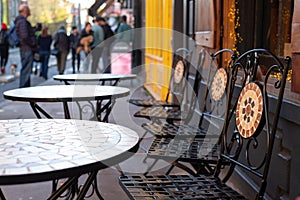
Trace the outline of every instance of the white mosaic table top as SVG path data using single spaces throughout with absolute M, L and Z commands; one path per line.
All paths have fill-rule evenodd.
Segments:
M 103 73 L 105 74 L 69 74 L 57 75 L 53 76 L 54 81 L 55 80 L 64 81 L 107 81 L 119 79 L 125 80 L 128 79 L 132 79 L 136 78 L 136 75 L 134 74 L 109 74 Z
M 118 98 L 123 97 L 129 95 L 130 91 L 128 88 L 113 86 L 88 85 L 87 85 L 51 85 L 47 86 L 41 86 L 22 88 L 15 89 L 4 92 L 3 94 L 6 99 L 18 101 L 54 102 L 65 101 L 76 101 L 99 100 L 113 98 Z
M 20 119 L 18 120 L 0 120 L 0 184 L 7 184 L 22 182 L 30 182 L 39 181 L 47 179 L 51 180 L 55 177 L 67 176 L 71 174 L 86 172 L 92 169 L 99 169 L 119 163 L 125 159 L 134 152 L 127 152 L 137 145 L 139 138 L 137 133 L 128 128 L 113 124 L 92 121 L 78 120 L 52 119 Z

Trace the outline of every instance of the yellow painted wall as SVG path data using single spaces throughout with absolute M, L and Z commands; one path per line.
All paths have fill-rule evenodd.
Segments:
M 146 0 L 146 48 L 145 52 L 146 72 L 146 80 L 145 87 L 155 99 L 165 99 L 167 93 L 171 71 L 172 59 L 172 50 L 171 46 L 172 30 L 172 0 Z

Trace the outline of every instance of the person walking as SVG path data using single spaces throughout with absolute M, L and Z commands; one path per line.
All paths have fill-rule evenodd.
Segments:
M 41 62 L 39 58 L 39 54 L 34 54 L 34 61 L 33 63 L 32 74 L 33 72 L 36 76 L 39 70 L 40 70 L 41 73 L 41 69 L 39 69 L 41 64 Z M 39 23 L 39 22 L 35 25 L 34 30 L 36 38 L 38 38 L 40 36 L 42 29 L 42 23 Z M 35 56 L 38 55 L 37 57 Z
M 4 23 L 2 23 L 0 34 L 0 61 L 1 73 L 4 74 L 5 72 L 5 68 L 8 61 L 9 53 L 9 47 L 8 36 L 8 32 L 7 25 Z
M 65 69 L 66 65 L 67 57 L 69 50 L 69 39 L 66 33 L 65 28 L 64 26 L 61 26 L 55 35 L 54 42 L 54 48 L 58 50 L 59 52 L 57 56 L 57 65 L 59 74 L 64 74 Z
M 52 39 L 52 36 L 48 34 L 48 27 L 43 27 L 41 33 L 39 37 L 38 35 L 38 49 L 40 57 L 41 66 L 41 70 L 40 75 L 41 76 L 47 80 L 48 78 L 48 66 L 50 55 Z
M 104 68 L 104 73 L 110 73 L 111 71 L 111 45 L 114 41 L 114 33 L 111 28 L 106 22 L 106 20 L 102 17 L 100 18 L 99 19 L 99 23 L 102 28 L 104 32 L 104 41 L 103 46 L 102 57 Z
M 86 72 L 87 72 L 89 67 L 90 61 L 90 56 L 87 55 L 91 52 L 91 48 L 93 41 L 94 37 L 93 36 L 92 25 L 88 22 L 86 22 L 85 25 L 84 29 L 82 30 L 80 35 L 79 44 L 76 51 L 79 55 L 80 53 L 80 57 L 83 61 L 85 59 L 83 67 L 84 67 L 83 71 Z
M 72 31 L 69 37 L 71 53 L 72 55 L 72 63 L 73 75 L 75 72 L 75 61 L 77 61 L 77 71 L 79 74 L 80 64 L 80 54 L 76 52 L 76 49 L 79 43 L 80 36 L 78 32 L 78 30 L 76 26 L 73 26 L 72 29 Z
M 127 23 L 127 16 L 125 15 L 123 15 L 120 20 L 120 22 L 119 26 L 117 30 L 117 39 L 118 41 L 122 41 L 127 43 L 129 44 L 132 40 L 132 32 L 130 30 L 133 28 L 128 24 Z
M 35 35 L 34 30 L 31 25 L 31 24 L 27 19 L 30 15 L 30 8 L 25 4 L 21 4 L 18 9 L 19 13 L 19 17 L 18 15 L 15 20 L 16 30 L 17 36 L 19 37 L 20 41 L 20 54 L 22 67 L 20 73 L 20 81 L 19 86 L 20 88 L 25 87 L 30 87 L 30 77 L 33 64 L 33 58 L 34 52 L 37 52 L 37 43 Z
M 97 73 L 97 70 L 99 66 L 99 61 L 102 54 L 102 50 L 103 48 L 101 44 L 104 40 L 104 32 L 102 28 L 99 23 L 101 18 L 100 16 L 97 16 L 94 21 L 94 25 L 92 26 L 94 41 L 93 39 L 92 50 L 92 66 L 91 73 Z

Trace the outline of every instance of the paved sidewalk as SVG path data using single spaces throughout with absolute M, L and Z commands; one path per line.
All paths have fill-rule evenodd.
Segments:
M 140 95 L 139 91 L 135 91 L 135 87 L 140 83 L 136 80 L 132 81 L 128 80 L 120 82 L 119 86 L 132 88 L 130 95 L 124 98 L 117 99 L 110 117 L 109 122 L 119 124 L 128 127 L 136 131 L 141 135 L 145 132 L 140 125 L 146 120 L 140 119 L 136 119 L 132 117 L 134 112 L 136 112 L 139 108 L 128 104 L 127 100 L 133 95 Z M 51 189 L 51 181 L 46 182 L 29 184 L 6 186 L 1 186 L 2 189 L 7 199 L 26 200 L 24 199 L 37 200 L 45 199 L 49 196 Z M 115 167 L 110 167 L 99 172 L 98 177 L 99 188 L 101 193 L 105 199 L 127 200 L 128 198 L 124 191 L 120 188 L 118 181 L 119 173 Z M 0 120 L 7 119 L 36 118 L 28 102 L 16 102 L 3 99 L 0 104 Z M 136 154 L 128 160 L 120 164 L 122 171 L 129 173 L 141 173 L 145 171 L 150 161 L 143 163 L 145 152 L 141 152 Z M 42 103 L 40 105 L 56 118 L 64 118 L 62 104 L 60 103 Z M 63 83 L 50 79 L 39 84 L 42 85 L 63 84 Z M 97 199 L 95 194 L 90 199 Z M 74 108 L 70 105 L 70 112 Z
M 0 83 L 7 83 L 15 80 L 18 78 L 20 69 L 21 69 L 21 64 L 19 48 L 10 48 L 9 52 L 9 56 L 7 65 L 5 67 L 5 74 L 0 74 Z M 57 65 L 56 64 L 56 59 L 54 56 L 50 56 L 49 65 L 49 67 Z M 14 74 L 13 74 L 11 70 L 11 65 L 14 64 L 17 66 L 16 72 L 18 73 Z
M 133 117 L 133 113 L 134 113 L 141 108 L 131 105 L 126 101 L 130 98 L 145 98 L 145 92 L 143 89 L 143 75 L 138 75 L 137 80 L 129 80 L 121 81 L 118 86 L 126 87 L 130 88 L 131 92 L 130 95 L 124 98 L 117 99 L 110 116 L 109 122 L 125 126 L 130 128 L 142 135 L 144 132 L 140 125 L 145 122 L 148 120 Z M 7 199 L 26 200 L 24 199 L 37 200 L 46 199 L 49 195 L 51 191 L 51 181 L 46 182 L 29 184 L 6 186 L 1 186 L 2 189 Z M 128 198 L 124 191 L 120 188 L 118 181 L 119 173 L 115 167 L 111 167 L 100 171 L 97 177 L 100 191 L 105 199 L 127 200 Z M 29 104 L 24 102 L 15 102 L 3 99 L 3 95 L 1 95 L 0 102 L 0 120 L 9 119 L 36 118 Z M 143 173 L 153 161 L 152 159 L 148 159 L 144 163 L 145 154 L 144 150 L 139 150 L 134 156 L 120 164 L 121 169 L 127 174 Z M 53 67 L 49 67 L 49 79 L 47 80 L 35 75 L 31 75 L 32 86 L 39 85 L 63 84 L 62 82 L 54 81 L 51 77 L 57 73 L 56 65 L 53 62 Z M 40 105 L 56 118 L 64 118 L 63 109 L 61 103 L 43 103 Z M 19 81 L 17 77 L 16 79 L 8 83 L 2 83 L 0 88 L 1 92 L 11 89 L 18 88 Z M 148 147 L 152 139 L 148 136 L 141 144 L 141 146 Z M 165 167 L 169 165 L 163 161 L 160 166 L 156 168 L 157 170 L 161 169 L 166 170 L 162 167 Z M 68 60 L 67 65 L 66 73 L 71 73 L 71 64 Z M 97 199 L 95 194 L 90 199 Z M 72 113 L 72 106 L 70 110 Z
M 1 94 L 5 91 L 17 88 L 19 87 L 19 75 L 21 67 L 19 48 L 14 48 L 10 50 L 9 60 L 6 67 L 6 73 L 4 74 L 0 74 L 0 92 Z M 56 62 L 56 57 L 54 56 L 50 56 L 48 73 L 48 77 L 51 79 L 52 76 L 58 74 Z M 34 74 L 31 75 L 31 86 L 35 86 L 45 82 L 45 79 L 39 76 L 39 70 L 36 75 Z M 17 65 L 16 74 L 11 74 L 10 67 L 11 64 L 15 64 Z M 70 64 L 70 53 L 69 55 L 67 65 L 66 73 L 71 73 L 70 70 L 71 65 Z M 0 104 L 4 99 L 2 95 L 0 95 Z

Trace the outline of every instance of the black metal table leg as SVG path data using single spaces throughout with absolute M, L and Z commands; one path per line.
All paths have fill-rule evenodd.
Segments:
M 71 119 L 69 110 L 68 105 L 68 103 L 67 102 L 63 102 L 64 113 L 65 115 L 65 119 Z
M 108 122 L 108 118 L 110 113 L 111 113 L 113 105 L 115 104 L 115 99 L 111 99 L 109 100 L 103 105 L 102 101 L 97 101 L 96 106 L 96 113 L 98 121 L 104 122 Z M 104 111 L 105 113 L 103 117 L 103 115 Z
M 73 178 L 69 178 L 63 185 L 53 192 L 49 198 L 47 199 L 50 200 L 55 200 L 59 198 L 63 193 L 69 189 L 75 184 L 77 183 L 78 177 L 71 177 Z
M 94 171 L 90 173 L 82 188 L 79 192 L 77 199 L 81 199 L 80 200 L 85 198 L 87 192 L 93 182 L 94 182 L 94 190 L 96 193 L 99 199 L 104 200 L 104 199 L 101 195 L 98 189 L 97 184 L 97 180 L 96 178 L 98 171 Z
M 0 187 L 0 200 L 6 200 L 6 199 Z
M 51 119 L 52 119 L 54 118 L 43 109 L 34 102 L 30 102 L 31 107 L 33 110 L 38 119 L 41 119 L 42 118 L 40 114 L 39 113 L 39 112 L 43 114 L 46 118 Z

